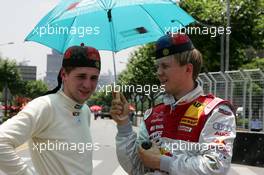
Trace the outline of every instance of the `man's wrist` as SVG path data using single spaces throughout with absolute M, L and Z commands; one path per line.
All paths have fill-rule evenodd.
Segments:
M 170 172 L 170 169 L 171 157 L 163 155 L 161 156 L 160 157 L 160 163 L 159 167 L 160 165 L 160 170 L 167 172 Z
M 125 123 L 127 124 L 119 125 L 118 123 L 117 127 L 118 133 L 117 132 L 118 136 L 127 136 L 128 135 L 133 131 L 132 126 L 130 122 Z
M 154 166 L 155 166 L 155 169 L 160 170 L 161 154 L 160 156 L 159 154 L 156 158 Z
M 118 126 L 120 126 L 127 125 L 129 122 L 129 120 L 127 116 L 122 117 L 126 119 L 121 120 L 123 119 L 119 120 L 116 121 L 116 122 Z

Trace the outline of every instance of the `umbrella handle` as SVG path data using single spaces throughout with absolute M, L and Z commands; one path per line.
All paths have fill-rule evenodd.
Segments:
M 125 120 L 130 116 L 127 115 L 122 117 L 121 116 L 117 116 L 117 119 L 121 121 Z M 115 97 L 116 100 L 121 101 L 120 92 L 116 92 Z

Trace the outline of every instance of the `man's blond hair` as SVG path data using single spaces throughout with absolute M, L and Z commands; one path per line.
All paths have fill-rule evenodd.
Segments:
M 193 49 L 193 50 L 183 52 L 174 54 L 174 58 L 176 59 L 177 63 L 178 63 L 182 66 L 187 64 L 189 63 L 193 65 L 193 73 L 192 77 L 195 82 L 201 70 L 201 67 L 203 62 L 202 55 L 197 49 Z

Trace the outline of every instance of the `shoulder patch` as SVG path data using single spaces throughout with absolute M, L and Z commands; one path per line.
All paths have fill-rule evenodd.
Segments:
M 216 106 L 224 101 L 225 100 L 215 97 L 217 98 L 215 98 L 208 104 L 206 106 L 204 110 L 205 115 L 208 115 Z
M 145 120 L 152 114 L 153 108 L 149 108 L 151 109 L 146 110 L 144 114 L 144 118 L 143 119 Z
M 230 116 L 231 114 L 232 116 L 232 112 L 225 108 L 226 107 L 221 106 L 218 108 L 218 112 L 224 115 Z

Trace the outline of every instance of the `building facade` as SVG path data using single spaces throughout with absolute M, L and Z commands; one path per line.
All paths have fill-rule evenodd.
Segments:
M 17 67 L 19 71 L 22 78 L 22 80 L 27 81 L 32 80 L 36 80 L 37 68 L 36 66 L 19 65 L 18 65 Z
M 57 78 L 59 71 L 61 67 L 62 61 L 63 56 L 61 54 L 54 50 L 52 50 L 52 53 L 47 55 L 47 67 L 46 78 L 45 76 L 44 80 L 47 85 L 49 89 L 52 89 L 56 87 L 57 85 Z

